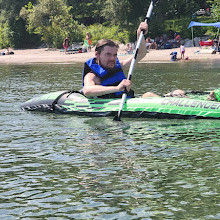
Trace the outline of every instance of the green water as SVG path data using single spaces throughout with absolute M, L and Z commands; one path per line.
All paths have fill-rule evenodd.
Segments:
M 40 65 L 6 65 L 0 66 L 1 85 L 0 118 L 1 135 L 0 150 L 0 213 L 1 219 L 99 219 L 220 219 L 220 129 L 220 120 L 187 120 L 123 119 L 122 123 L 113 122 L 111 118 L 92 118 L 63 115 L 24 112 L 19 109 L 19 104 L 35 96 L 53 91 L 72 89 L 80 89 L 82 67 L 78 64 L 70 64 L 66 65 L 52 64 Z M 181 63 L 147 64 L 137 65 L 134 70 L 132 82 L 137 95 L 141 94 L 146 91 L 152 91 L 161 94 L 177 88 L 188 90 L 210 90 L 219 86 L 220 74 L 220 63 L 191 63 L 179 62 Z

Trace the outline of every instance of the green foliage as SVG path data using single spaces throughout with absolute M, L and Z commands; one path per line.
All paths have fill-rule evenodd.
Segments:
M 20 13 L 20 17 L 24 19 L 25 20 L 27 20 L 27 22 L 30 22 L 29 15 L 32 13 L 33 9 L 33 5 L 30 1 L 28 4 L 21 8 Z
M 0 48 L 6 48 L 15 46 L 13 44 L 12 38 L 13 36 L 13 31 L 11 29 L 8 21 L 7 21 L 4 23 L 1 22 L 0 27 Z
M 25 5 L 25 4 L 29 2 L 27 1 L 36 2 L 36 0 L 1 0 L 0 3 L 0 20 L 1 24 L 3 24 L 7 23 L 8 28 L 7 26 L 6 30 L 8 37 L 6 38 L 10 41 L 7 44 L 11 47 L 24 47 L 24 44 L 28 43 L 30 38 L 26 32 L 24 24 L 19 18 L 19 14 L 21 7 Z M 1 38 L 0 43 L 2 45 L 3 45 L 6 43 L 1 41 L 3 40 Z
M 210 37 L 214 37 L 217 31 L 217 28 L 215 27 L 209 26 L 211 27 L 207 26 L 204 26 L 206 27 L 194 27 L 194 34 L 195 36 L 210 35 Z M 213 17 L 213 16 L 208 17 L 210 18 L 205 17 L 201 17 L 197 19 L 198 22 L 205 23 L 214 23 L 215 21 Z
M 140 21 L 144 21 L 145 16 L 150 3 L 150 0 L 146 1 L 147 0 L 139 0 L 135 1 L 131 0 L 106 0 L 103 8 L 101 12 L 103 16 L 104 16 L 106 20 L 110 21 L 111 25 L 113 25 L 120 26 L 123 30 L 127 30 L 129 34 L 129 41 L 135 41 L 136 39 L 136 31 Z
M 191 21 L 191 19 L 187 18 L 179 18 L 181 19 L 166 20 L 164 24 L 165 24 L 165 32 L 168 33 L 170 29 L 171 30 L 175 30 L 174 31 L 179 33 L 182 39 L 189 38 L 191 38 L 191 29 L 188 29 L 188 27 Z M 210 37 L 215 37 L 216 31 L 217 31 L 216 27 L 209 27 L 207 26 L 203 27 L 199 26 L 193 28 L 194 37 L 199 37 L 205 35 L 210 35 Z M 212 17 L 203 17 L 203 16 L 196 19 L 197 22 L 206 23 L 210 23 L 215 22 Z
M 94 45 L 101 39 L 111 39 L 117 42 L 121 43 L 125 43 L 129 42 L 129 36 L 128 31 L 124 30 L 120 30 L 119 26 L 114 26 L 108 27 L 110 26 L 104 26 L 100 24 L 95 24 L 84 28 L 84 35 L 85 37 L 85 33 L 88 32 L 92 35 L 92 44 Z
M 191 18 L 186 18 L 182 17 L 184 18 L 170 20 L 166 20 L 164 23 L 165 27 L 165 33 L 169 33 L 170 29 L 171 30 L 174 32 L 178 32 L 180 35 L 182 39 L 187 38 L 191 38 L 191 29 L 188 29 L 188 27 L 191 21 Z M 203 33 L 201 32 L 201 34 L 205 34 Z
M 77 41 L 82 38 L 82 33 L 80 25 L 75 21 L 73 19 L 69 12 L 71 8 L 66 5 L 63 0 L 40 0 L 36 6 L 29 4 L 22 8 L 20 15 L 22 18 L 26 20 L 27 24 L 27 29 L 30 33 L 34 33 L 41 36 L 42 41 L 46 43 L 50 47 L 61 47 L 64 37 L 70 36 L 73 41 Z
M 1 25 L 0 42 L 0 46 L 7 45 L 18 47 L 27 47 L 37 45 L 42 42 L 52 47 L 61 47 L 63 39 L 67 36 L 71 36 L 71 41 L 83 41 L 86 31 L 92 32 L 93 38 L 93 43 L 102 38 L 110 38 L 124 43 L 136 40 L 136 30 L 140 22 L 144 20 L 146 14 L 151 0 L 58 0 L 0 0 L 0 19 Z M 193 14 L 201 8 L 211 8 L 212 15 L 211 18 L 215 22 L 220 20 L 220 4 L 219 0 L 164 0 L 158 2 L 154 8 L 149 27 L 149 31 L 148 35 L 153 38 L 162 34 L 168 33 L 170 29 L 181 34 L 182 38 L 190 37 L 191 33 L 187 28 Z M 215 33 L 215 29 L 208 29 L 199 28 L 195 29 L 195 36 L 204 35 L 206 29 L 211 34 Z M 208 22 L 209 18 L 204 16 L 204 22 Z M 197 17 L 197 21 L 202 18 Z
M 66 0 L 67 4 L 68 5 L 72 7 L 70 11 L 70 12 L 75 20 L 79 21 L 79 23 L 83 24 L 87 26 L 88 26 L 95 23 L 101 23 L 104 19 L 100 12 L 102 12 L 101 11 L 106 0 Z
M 219 22 L 220 20 L 220 1 L 218 0 L 214 0 L 213 4 L 212 5 L 212 16 L 216 22 Z
M 43 38 L 44 42 L 51 42 L 52 46 L 57 48 L 61 48 L 62 47 L 63 39 L 67 37 L 68 36 L 70 37 L 70 41 L 74 41 L 78 42 L 82 40 L 83 36 L 82 35 L 82 28 L 77 22 L 73 20 L 69 20 L 69 22 L 67 25 L 65 21 L 66 21 L 65 18 L 58 16 L 59 17 L 55 17 L 50 21 L 51 23 L 45 31 L 47 31 Z

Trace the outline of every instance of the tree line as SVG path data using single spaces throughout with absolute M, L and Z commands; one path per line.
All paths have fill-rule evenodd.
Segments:
M 48 47 L 60 48 L 65 37 L 69 36 L 72 42 L 79 42 L 83 41 L 86 32 L 91 32 L 93 43 L 95 43 L 102 38 L 109 38 L 124 43 L 135 41 L 136 32 L 139 22 L 143 21 L 149 6 L 151 0 L 18 0 L 0 0 L 0 48 L 10 47 L 19 48 L 30 48 L 37 47 L 43 44 Z M 148 36 L 154 38 L 164 33 L 169 33 L 170 31 L 179 32 L 183 38 L 190 37 L 190 32 L 187 28 L 191 20 L 205 22 L 215 22 L 220 21 L 220 4 L 219 0 L 164 0 L 158 2 L 154 8 L 150 23 Z M 201 8 L 204 9 L 211 8 L 211 16 L 206 16 L 194 17 L 192 20 L 192 15 Z M 207 29 L 200 28 L 196 30 L 195 34 L 201 35 L 205 33 Z M 216 30 L 211 26 L 208 31 L 214 35 Z

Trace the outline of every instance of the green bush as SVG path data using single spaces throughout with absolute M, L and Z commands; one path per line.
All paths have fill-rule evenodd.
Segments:
M 12 46 L 14 46 L 12 42 L 13 42 L 12 39 L 13 35 L 13 31 L 11 30 L 8 22 L 4 23 L 5 24 L 1 23 L 0 26 L 0 48 L 14 47 Z
M 183 39 L 187 38 L 191 38 L 191 29 L 188 29 L 188 27 L 190 23 L 192 20 L 195 21 L 205 23 L 210 23 L 214 22 L 213 18 L 202 17 L 194 18 L 195 19 L 188 18 L 184 18 L 184 17 L 180 19 L 166 20 L 165 23 L 165 32 L 168 33 L 170 29 L 176 32 L 180 33 L 181 38 Z M 216 33 L 216 28 L 214 27 L 203 27 L 199 26 L 197 27 L 193 27 L 194 38 L 195 37 L 200 37 L 204 35 L 204 34 L 208 34 L 212 36 L 214 36 Z
M 38 4 L 34 6 L 30 3 L 22 8 L 20 12 L 20 16 L 26 21 L 26 27 L 30 34 L 35 34 L 41 37 L 41 40 L 49 47 L 62 48 L 63 39 L 68 36 L 71 38 L 71 41 L 80 41 L 83 37 L 82 33 L 83 33 L 82 29 L 78 22 L 74 20 L 69 12 L 72 7 L 68 7 L 63 0 L 40 0 Z
M 117 26 L 113 26 L 109 27 L 110 26 L 104 26 L 101 24 L 96 24 L 86 27 L 84 27 L 84 32 L 83 30 L 84 37 L 87 31 L 88 32 L 92 35 L 92 45 L 94 45 L 101 39 L 110 39 L 119 43 L 125 43 L 129 42 L 129 35 L 128 31 L 119 30 L 121 29 Z

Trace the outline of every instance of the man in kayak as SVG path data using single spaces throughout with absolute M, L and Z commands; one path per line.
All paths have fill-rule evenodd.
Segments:
M 120 62 L 117 57 L 118 48 L 119 48 L 118 44 L 112 41 L 107 39 L 103 39 L 98 42 L 95 49 L 95 57 L 88 60 L 84 65 L 83 75 L 82 80 L 83 87 L 82 91 L 84 95 L 90 97 L 113 98 L 120 98 L 125 88 L 128 92 L 128 97 L 134 97 L 134 93 L 131 89 L 131 81 L 127 80 L 123 72 L 125 68 L 129 67 L 133 57 L 132 56 L 127 59 Z M 137 62 L 144 58 L 147 52 L 144 37 L 139 49 L 138 55 L 136 59 Z M 148 25 L 143 21 L 139 26 L 137 32 L 137 39 L 143 29 L 144 33 L 145 35 L 148 29 Z

